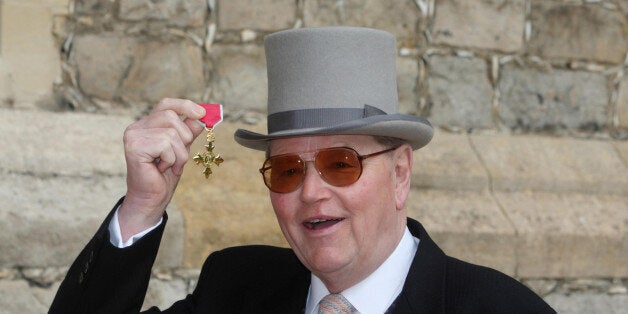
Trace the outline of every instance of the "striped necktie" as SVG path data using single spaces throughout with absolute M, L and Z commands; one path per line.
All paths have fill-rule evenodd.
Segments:
M 319 307 L 318 314 L 350 314 L 358 312 L 351 304 L 348 300 L 347 300 L 340 294 L 329 294 L 322 299 L 319 303 Z

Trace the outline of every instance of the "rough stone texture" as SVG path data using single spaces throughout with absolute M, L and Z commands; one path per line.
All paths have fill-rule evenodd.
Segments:
M 517 277 L 578 277 L 603 278 L 624 277 L 628 275 L 628 252 L 626 244 L 628 225 L 628 196 L 577 194 L 555 194 L 543 192 L 518 192 L 514 193 L 496 193 L 497 198 L 515 227 L 518 236 L 517 251 Z
M 67 266 L 71 263 L 95 232 L 118 198 L 124 194 L 126 187 L 124 177 L 109 177 L 96 175 L 81 177 L 61 177 L 39 178 L 34 176 L 13 174 L 4 174 L 0 180 L 0 231 L 0 266 L 5 267 L 19 266 L 24 267 Z M 183 246 L 183 222 L 179 212 L 170 207 L 168 227 L 159 254 L 157 265 L 173 267 L 180 266 L 182 262 Z
M 268 196 L 268 191 L 263 182 L 258 170 L 264 159 L 264 153 L 244 148 L 233 141 L 233 134 L 237 128 L 241 128 L 266 133 L 265 125 L 252 126 L 239 123 L 232 123 L 225 121 L 220 124 L 216 130 L 216 151 L 225 159 L 224 163 L 214 169 L 212 176 L 208 180 L 201 174 L 202 168 L 192 164 L 186 166 L 173 201 L 181 211 L 185 220 L 186 242 L 184 263 L 186 267 L 200 267 L 209 253 L 230 246 L 245 244 L 266 244 L 287 246 L 276 221 Z M 201 136 L 192 144 L 191 155 L 202 149 L 205 139 Z
M 446 1 L 435 1 L 435 13 L 432 34 L 433 42 L 439 44 L 447 44 L 452 46 L 481 48 L 513 52 L 519 51 L 523 46 L 525 18 L 525 0 L 448 0 Z
M 628 141 L 615 141 L 613 143 L 623 161 L 627 168 L 628 166 Z
M 34 296 L 30 290 L 27 281 L 0 281 L 0 306 L 1 304 L 3 313 L 18 313 L 27 314 L 44 313 L 48 310 L 49 304 L 44 304 Z
M 369 27 L 385 30 L 395 35 L 400 45 L 407 46 L 412 46 L 416 40 L 416 28 L 420 13 L 414 1 L 408 0 L 389 1 L 367 0 L 352 0 L 340 1 L 318 0 L 309 0 L 304 2 L 304 8 L 303 19 L 305 27 L 310 27 L 339 25 Z
M 418 110 L 419 95 L 417 95 L 418 65 L 417 60 L 413 58 L 397 58 L 396 64 L 397 74 L 397 87 L 399 99 L 399 112 L 406 114 L 416 114 Z
M 187 289 L 187 284 L 183 279 L 163 280 L 155 278 L 151 278 L 146 296 L 144 302 L 143 310 L 145 310 L 152 306 L 156 306 L 162 310 L 166 309 L 177 301 L 185 298 Z
M 43 287 L 31 286 L 30 289 L 33 295 L 38 301 L 41 304 L 45 306 L 46 310 L 49 308 L 53 301 L 59 286 L 60 286 L 61 281 L 57 281 L 49 286 Z M 26 296 L 29 294 L 25 293 L 21 296 Z M 7 308 L 1 304 L 2 308 Z M 25 313 L 20 311 L 19 313 Z M 41 311 L 36 313 L 42 313 Z
M 428 118 L 433 124 L 460 127 L 467 129 L 478 128 L 489 128 L 493 125 L 491 116 L 493 91 L 489 81 L 486 63 L 480 59 L 470 59 L 447 56 L 431 56 L 428 60 L 428 68 L 429 76 L 428 81 L 431 100 L 431 112 Z
M 589 59 L 601 62 L 612 62 L 619 63 L 623 61 L 628 48 L 628 40 L 626 16 L 617 11 L 612 11 L 596 4 L 578 5 L 545 1 L 532 1 L 531 19 L 532 23 L 532 34 L 529 44 L 528 52 L 549 58 L 560 58 Z
M 133 63 L 136 46 L 136 42 L 132 39 L 112 33 L 94 35 L 90 34 L 78 36 L 74 39 L 73 46 L 73 60 L 76 65 L 78 74 L 78 81 L 82 90 L 86 95 L 93 96 L 106 100 L 111 100 L 119 95 L 120 87 L 122 81 L 128 73 L 129 68 Z
M 3 175 L 0 181 L 0 231 L 0 265 L 37 266 L 67 266 L 91 237 L 112 206 L 125 191 L 125 169 L 122 136 L 125 127 L 133 121 L 127 117 L 105 116 L 76 113 L 56 113 L 37 111 L 14 111 L 2 109 L 0 116 L 0 147 L 4 147 L 0 152 L 0 159 L 12 161 L 0 166 Z M 178 266 L 182 263 L 183 235 L 182 218 L 175 208 L 170 213 L 170 227 L 165 235 L 158 263 L 162 265 Z M 37 127 L 33 127 L 33 121 L 37 122 Z
M 122 136 L 125 127 L 132 122 L 131 118 L 118 116 L 106 116 L 78 113 L 55 113 L 40 111 L 27 111 L 0 109 L 0 154 L 0 160 L 6 160 L 11 161 L 0 164 L 0 169 L 21 173 L 35 173 L 39 175 L 67 175 L 80 176 L 96 174 L 123 175 L 125 170 Z
M 617 104 L 617 114 L 619 122 L 619 128 L 623 129 L 628 130 L 628 76 L 624 76 L 622 80 L 619 85 Z
M 75 4 L 75 9 L 77 13 L 82 14 L 100 14 L 108 12 L 112 12 L 115 1 L 89 0 L 74 0 Z
M 626 0 L 617 0 L 616 3 L 625 15 L 628 15 L 628 1 Z
M 515 250 L 516 236 L 512 225 L 504 215 L 491 195 L 485 192 L 467 192 L 451 190 L 446 191 L 432 190 L 412 190 L 406 204 L 408 215 L 420 221 L 425 227 L 434 240 L 446 254 L 470 262 L 491 267 L 511 275 L 516 273 L 517 254 Z
M 70 264 L 91 237 L 117 199 L 124 194 L 125 186 L 123 177 L 105 177 L 101 176 L 44 178 L 12 174 L 4 174 L 0 184 L 0 217 L 0 228 L 4 231 L 0 233 L 0 265 L 5 266 L 37 267 L 50 266 L 65 266 Z M 182 220 L 177 212 L 170 209 L 169 231 L 164 236 L 157 264 L 164 266 L 180 266 L 182 257 Z
M 487 173 L 470 144 L 468 137 L 465 135 L 456 135 L 436 130 L 433 140 L 430 144 L 414 153 L 412 187 L 449 190 L 464 190 L 481 191 L 488 190 L 489 186 L 489 181 Z
M 269 31 L 274 31 L 292 27 L 296 19 L 297 1 L 291 0 L 258 0 L 253 3 L 246 0 L 218 0 L 218 26 L 220 30 L 238 30 L 247 29 Z
M 207 2 L 203 0 L 120 0 L 119 7 L 119 15 L 121 19 L 133 21 L 156 20 L 167 21 L 169 25 L 184 26 L 190 26 L 195 27 L 202 26 L 208 11 Z
M 628 307 L 628 295 L 615 295 L 595 294 L 579 293 L 570 295 L 552 294 L 546 297 L 545 301 L 559 313 L 587 314 L 592 313 L 600 313 L 619 314 L 624 313 Z
M 26 108 L 49 107 L 56 106 L 53 94 L 53 84 L 61 81 L 60 61 L 57 47 L 51 31 L 53 24 L 53 14 L 58 13 L 63 4 L 55 2 L 44 4 L 31 1 L 3 1 L 0 6 L 0 107 Z
M 143 101 L 152 104 L 165 97 L 176 98 L 201 99 L 206 86 L 201 48 L 188 41 L 169 43 L 163 43 L 153 41 L 141 45 L 134 57 L 135 61 L 131 67 L 129 73 L 122 86 L 122 95 L 130 103 Z
M 267 78 L 265 60 L 265 55 L 262 47 L 251 45 L 242 46 L 224 45 L 219 46 L 217 45 L 212 48 L 211 57 L 214 65 L 211 83 L 213 101 L 223 104 L 226 108 L 234 110 L 239 109 L 255 109 L 263 112 L 266 111 L 267 95 Z
M 504 124 L 509 127 L 536 130 L 568 128 L 566 129 L 581 129 L 596 130 L 607 126 L 608 102 L 608 94 L 605 77 L 601 74 L 595 73 L 558 70 L 546 72 L 530 69 L 523 69 L 509 65 L 502 69 L 499 83 L 501 111 L 500 115 Z
M 628 195 L 628 169 L 618 155 L 611 142 L 562 138 L 522 136 L 490 135 L 471 135 L 471 140 L 489 173 L 492 183 L 492 189 L 498 191 L 520 191 L 524 190 L 556 192 L 605 193 L 624 195 Z

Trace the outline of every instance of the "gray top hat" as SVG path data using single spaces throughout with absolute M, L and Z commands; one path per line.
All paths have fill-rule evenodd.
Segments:
M 422 117 L 399 114 L 396 80 L 396 46 L 394 36 L 384 31 L 357 27 L 322 27 L 281 31 L 265 37 L 268 80 L 268 136 L 242 129 L 237 130 L 234 136 L 237 142 L 245 147 L 266 151 L 268 140 L 298 136 L 348 134 L 396 137 L 407 141 L 415 150 L 425 146 L 433 137 L 433 129 L 430 123 Z

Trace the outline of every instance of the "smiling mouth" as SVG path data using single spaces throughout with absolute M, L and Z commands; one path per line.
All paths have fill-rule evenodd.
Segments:
M 314 219 L 303 223 L 304 226 L 309 229 L 315 230 L 324 228 L 329 227 L 345 219 L 343 218 L 337 218 L 335 219 Z

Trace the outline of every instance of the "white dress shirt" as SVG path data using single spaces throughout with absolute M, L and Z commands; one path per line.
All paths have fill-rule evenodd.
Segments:
M 119 223 L 118 218 L 118 214 L 119 206 L 115 211 L 109 225 L 108 229 L 110 236 L 110 243 L 115 246 L 119 248 L 124 248 L 132 245 L 136 241 L 157 227 L 163 222 L 163 218 L 160 219 L 158 223 L 153 226 L 130 237 L 127 241 L 123 242 Z

